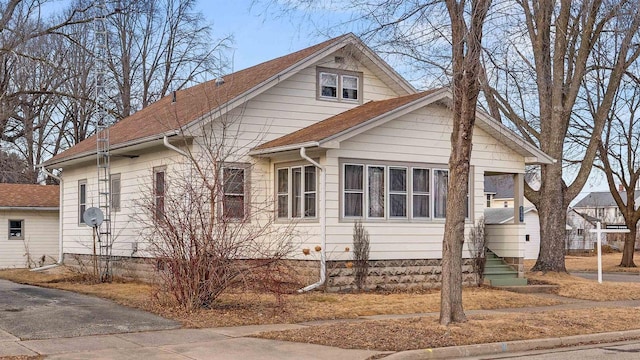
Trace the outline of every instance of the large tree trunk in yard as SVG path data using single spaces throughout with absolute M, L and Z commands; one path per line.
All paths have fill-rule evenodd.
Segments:
M 540 251 L 536 262 L 532 270 L 546 272 L 551 271 L 562 272 L 566 272 L 564 256 L 565 251 L 566 211 L 567 207 L 564 203 L 564 184 L 562 181 L 562 169 L 560 163 L 543 166 L 542 175 L 542 185 L 540 189 L 540 195 L 537 209 L 539 214 L 540 230 Z
M 629 222 L 628 221 L 626 225 L 630 232 L 625 234 L 625 239 L 622 259 L 619 267 L 636 267 L 634 260 L 635 243 L 636 239 L 637 224 L 637 220 L 633 218 L 633 220 Z
M 482 29 L 491 1 L 487 0 L 471 0 L 471 19 L 468 25 L 465 19 L 465 1 L 447 0 L 446 4 L 451 22 L 452 39 L 453 99 L 452 109 L 453 115 L 453 127 L 451 137 L 451 153 L 449 159 L 449 172 L 446 214 L 443 243 L 440 325 L 466 321 L 462 303 L 462 251 L 464 240 L 465 213 L 467 200 L 469 174 L 473 132 L 476 116 L 476 111 L 479 88 L 479 80 Z

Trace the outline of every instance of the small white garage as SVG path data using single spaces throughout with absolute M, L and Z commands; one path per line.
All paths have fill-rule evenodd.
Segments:
M 57 262 L 59 243 L 59 186 L 55 185 L 20 184 L 8 184 L 0 183 L 0 268 L 21 267 L 32 268 Z

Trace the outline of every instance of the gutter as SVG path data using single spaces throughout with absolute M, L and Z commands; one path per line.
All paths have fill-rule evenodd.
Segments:
M 32 269 L 29 271 L 41 271 L 57 267 L 63 264 L 63 218 L 62 214 L 63 204 L 63 194 L 64 190 L 63 183 L 63 179 L 53 174 L 46 169 L 42 164 L 41 169 L 46 175 L 55 179 L 59 181 L 59 238 L 58 260 L 57 263 L 53 264 Z
M 321 208 L 319 213 L 320 217 L 320 226 L 321 248 L 320 273 L 320 277 L 319 281 L 315 283 L 298 290 L 299 293 L 306 292 L 324 285 L 326 278 L 326 174 L 325 167 L 321 165 L 306 155 L 305 147 L 300 147 L 300 156 L 304 159 L 308 161 L 321 171 L 320 198 L 320 204 Z

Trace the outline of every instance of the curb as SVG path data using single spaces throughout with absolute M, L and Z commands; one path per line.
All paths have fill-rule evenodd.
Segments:
M 498 354 L 533 350 L 557 348 L 559 347 L 614 342 L 635 339 L 640 339 L 640 330 L 630 330 L 628 331 L 621 331 L 570 336 L 562 337 L 511 341 L 448 347 L 429 349 L 412 350 L 399 352 L 385 357 L 385 360 L 413 360 L 436 359 L 451 359 L 474 356 Z

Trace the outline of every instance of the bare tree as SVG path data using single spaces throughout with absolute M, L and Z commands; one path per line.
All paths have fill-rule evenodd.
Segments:
M 261 169 L 244 156 L 249 147 L 243 145 L 247 140 L 239 125 L 242 117 L 234 116 L 211 117 L 211 124 L 202 127 L 193 141 L 184 142 L 181 147 L 182 160 L 171 164 L 161 175 L 155 174 L 154 188 L 142 190 L 147 195 L 141 199 L 140 205 L 143 210 L 140 221 L 144 226 L 142 238 L 148 242 L 150 253 L 161 262 L 159 277 L 169 294 L 186 310 L 212 306 L 217 297 L 229 287 L 240 282 L 249 283 L 257 277 L 263 281 L 286 283 L 288 279 L 276 278 L 273 271 L 278 271 L 280 276 L 284 276 L 282 259 L 292 254 L 295 247 L 292 240 L 295 233 L 292 223 L 275 224 L 273 201 L 257 193 L 266 185 L 254 180 L 261 178 Z
M 227 36 L 213 40 L 210 26 L 206 23 L 201 13 L 194 11 L 196 0 L 152 0 L 138 1 L 128 0 L 120 3 L 112 9 L 114 15 L 110 17 L 109 25 L 111 42 L 109 47 L 108 64 L 113 80 L 113 94 L 115 114 L 118 119 L 129 115 L 175 90 L 179 90 L 198 81 L 220 75 L 227 63 L 222 57 L 222 52 L 229 44 L 231 38 Z
M 620 263 L 620 267 L 635 267 L 634 255 L 637 232 L 637 224 L 640 219 L 640 210 L 636 203 L 636 189 L 640 179 L 640 154 L 637 149 L 640 144 L 640 92 L 635 81 L 626 81 L 620 88 L 615 99 L 616 107 L 612 108 L 603 134 L 598 145 L 599 155 L 599 161 L 594 164 L 604 172 L 613 198 L 624 219 L 625 224 L 630 231 L 625 237 L 622 259 Z
M 13 152 L 6 152 L 0 149 L 0 183 L 33 183 L 33 172 L 26 161 L 17 154 Z

